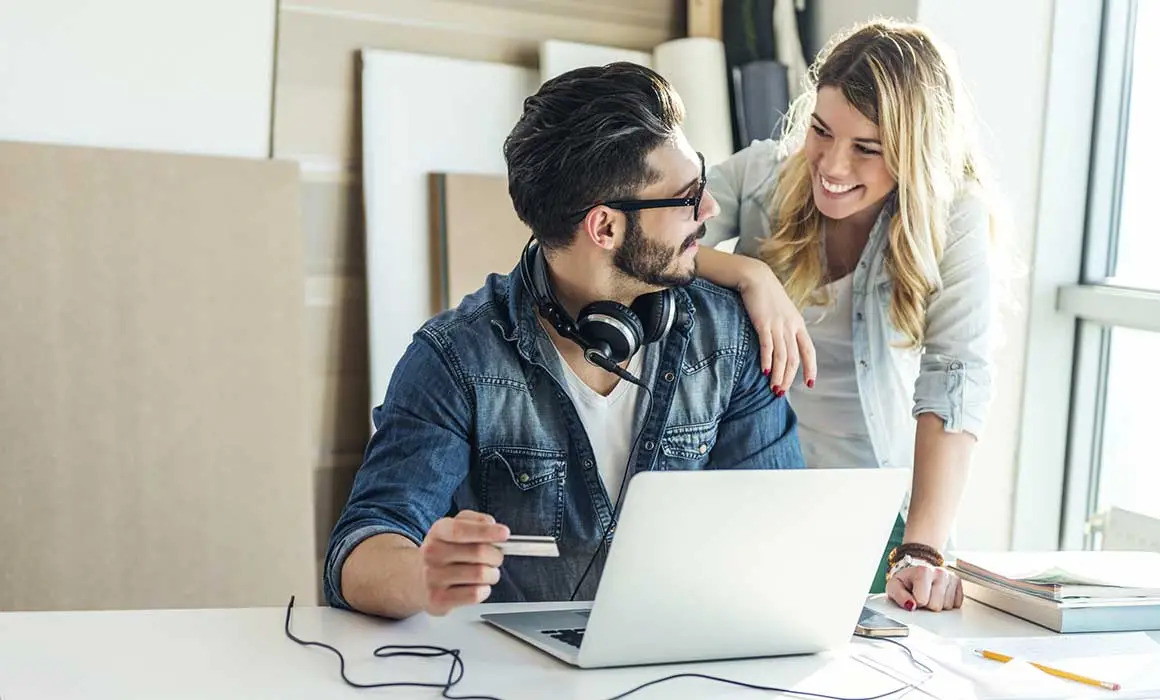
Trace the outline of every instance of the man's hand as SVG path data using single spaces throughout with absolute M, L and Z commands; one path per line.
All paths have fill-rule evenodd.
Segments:
M 950 610 L 961 607 L 963 600 L 962 582 L 956 575 L 945 568 L 926 565 L 914 565 L 900 569 L 891 578 L 886 587 L 886 593 L 891 600 L 908 611 L 917 608 L 925 608 L 932 611 Z
M 457 607 L 484 602 L 491 593 L 491 586 L 499 581 L 503 554 L 494 544 L 508 540 L 510 533 L 506 526 L 497 524 L 492 516 L 472 511 L 462 511 L 454 518 L 444 518 L 437 521 L 429 531 L 420 549 L 422 564 L 422 576 L 426 590 L 426 612 L 440 617 Z

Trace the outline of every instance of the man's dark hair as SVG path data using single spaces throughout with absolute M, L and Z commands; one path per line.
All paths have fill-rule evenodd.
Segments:
M 662 177 L 647 164 L 647 155 L 671 137 L 684 118 L 684 106 L 672 86 L 659 74 L 638 64 L 619 62 L 600 67 L 587 67 L 569 71 L 545 83 L 537 93 L 524 100 L 522 115 L 503 145 L 508 172 L 509 190 L 518 217 L 531 228 L 538 241 L 549 250 L 570 246 L 578 222 L 568 217 L 601 201 L 632 198 L 642 188 Z

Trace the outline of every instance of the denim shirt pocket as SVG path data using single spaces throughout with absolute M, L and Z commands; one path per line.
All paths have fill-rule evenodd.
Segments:
M 691 425 L 675 426 L 666 429 L 661 438 L 661 446 L 663 457 L 661 464 L 662 470 L 698 470 L 706 467 L 717 438 L 717 422 Z
M 566 452 L 518 446 L 503 446 L 483 449 L 480 454 L 483 471 L 481 498 L 483 509 L 494 516 L 498 522 L 507 525 L 513 534 L 561 536 L 564 490 L 567 467 Z

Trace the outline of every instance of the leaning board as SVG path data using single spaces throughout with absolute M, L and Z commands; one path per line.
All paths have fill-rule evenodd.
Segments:
M 304 327 L 298 167 L 286 162 L 0 142 L 0 432 L 0 610 L 283 606 L 291 593 L 306 601 L 316 600 L 313 512 L 303 396 Z
M 369 49 L 363 51 L 363 172 L 366 216 L 369 333 L 372 407 L 382 401 L 392 372 L 419 326 L 436 311 L 432 298 L 429 185 L 429 173 L 448 172 L 505 175 L 502 143 L 520 116 L 523 99 L 538 89 L 540 75 L 537 70 L 500 64 Z

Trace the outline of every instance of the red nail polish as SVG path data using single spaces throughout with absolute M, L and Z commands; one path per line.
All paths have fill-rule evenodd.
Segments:
M 810 379 L 808 380 L 807 380 L 806 384 L 808 388 L 813 388 L 815 381 L 814 379 Z
M 908 612 L 913 610 L 915 606 L 914 602 L 909 600 L 904 603 L 904 607 Z
M 772 387 L 772 392 L 776 395 L 780 396 L 781 392 L 781 391 L 780 387 L 776 385 Z
M 763 373 L 764 376 L 768 377 L 770 374 L 770 370 L 768 369 L 764 369 L 762 373 Z

